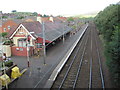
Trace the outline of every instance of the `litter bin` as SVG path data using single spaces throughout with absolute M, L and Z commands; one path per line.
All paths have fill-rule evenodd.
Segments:
M 3 84 L 0 86 L 5 86 L 5 85 L 10 83 L 10 79 L 8 75 L 7 74 L 3 74 L 5 75 L 0 76 L 0 81 L 1 83 L 0 84 Z
M 16 66 L 13 68 L 12 69 L 11 78 L 15 79 L 19 77 L 21 74 L 18 67 Z

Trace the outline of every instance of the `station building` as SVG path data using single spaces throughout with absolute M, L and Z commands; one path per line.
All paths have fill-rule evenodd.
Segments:
M 11 29 L 8 35 L 7 34 L 7 38 L 13 42 L 13 45 L 11 47 L 11 54 L 15 56 L 27 56 L 27 48 L 28 46 L 28 50 L 29 56 L 30 56 L 34 55 L 37 51 L 42 49 L 43 43 L 43 26 L 42 21 L 43 21 L 41 17 L 39 17 L 38 16 L 37 21 L 25 22 L 23 22 L 16 26 L 11 28 Z M 57 19 L 52 18 L 54 17 L 49 17 L 49 20 L 44 21 L 44 26 L 45 40 L 45 44 L 46 46 L 52 43 L 58 39 L 62 38 L 62 36 L 67 34 L 71 32 L 72 30 L 72 28 L 71 28 L 66 24 L 62 21 Z

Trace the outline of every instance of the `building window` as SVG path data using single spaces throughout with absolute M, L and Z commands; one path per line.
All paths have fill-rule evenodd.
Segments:
M 6 32 L 6 28 L 4 28 L 4 32 Z
M 38 48 L 42 48 L 42 43 L 36 43 L 36 47 Z
M 10 29 L 10 26 L 8 26 L 8 29 Z
M 18 39 L 18 47 L 26 47 L 26 39 L 22 38 L 23 39 Z

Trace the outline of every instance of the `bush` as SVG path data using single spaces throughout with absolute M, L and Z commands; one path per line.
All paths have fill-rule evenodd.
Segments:
M 12 60 L 9 60 L 5 62 L 5 66 L 9 67 L 13 65 L 13 64 Z
M 2 35 L 2 37 L 4 37 L 9 33 L 6 32 L 1 33 Z
M 4 45 L 9 45 L 13 44 L 13 42 L 9 40 L 8 40 L 4 42 Z
M 24 16 L 20 16 L 18 17 L 16 18 L 18 19 L 24 19 Z

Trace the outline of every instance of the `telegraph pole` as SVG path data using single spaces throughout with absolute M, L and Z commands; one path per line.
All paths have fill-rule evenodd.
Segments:
M 27 60 L 28 68 L 30 65 L 29 57 L 29 53 L 28 40 L 28 36 L 27 34 L 26 41 L 27 53 Z
M 63 45 L 65 40 L 65 34 L 64 36 L 65 30 L 65 25 L 63 27 Z M 65 21 L 63 21 L 64 23 L 65 24 Z
M 46 60 L 45 62 L 46 56 L 46 52 L 45 39 L 45 24 L 43 20 L 42 24 L 43 28 L 42 27 L 43 33 L 43 53 L 44 53 L 43 57 L 44 65 L 46 65 Z
M 64 34 L 64 31 L 65 27 L 63 25 L 63 45 L 65 40 Z

